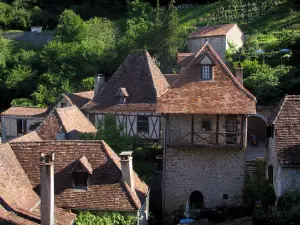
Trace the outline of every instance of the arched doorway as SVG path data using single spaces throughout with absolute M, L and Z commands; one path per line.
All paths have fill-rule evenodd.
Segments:
M 258 116 L 251 116 L 249 117 L 248 118 L 248 140 L 250 140 L 251 136 L 251 134 L 255 134 L 257 139 L 260 143 L 264 143 L 266 141 L 267 137 L 267 125 L 264 119 Z
M 204 199 L 203 194 L 199 191 L 193 191 L 190 196 L 190 199 L 189 200 L 191 208 L 193 208 L 202 209 L 204 206 Z

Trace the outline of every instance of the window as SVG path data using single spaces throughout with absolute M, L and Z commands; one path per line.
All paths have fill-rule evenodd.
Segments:
M 201 79 L 204 80 L 211 80 L 212 78 L 212 66 L 210 65 L 205 65 L 201 66 Z
M 211 131 L 211 121 L 202 121 L 202 131 Z
M 273 166 L 271 165 L 269 166 L 268 167 L 268 179 L 269 183 L 273 184 Z
M 237 130 L 237 120 L 234 118 L 230 118 L 226 119 L 226 132 L 229 132 L 226 135 L 226 144 L 237 144 L 237 135 L 235 133 Z
M 89 176 L 88 172 L 84 171 L 75 171 L 74 170 L 73 175 L 74 188 L 81 189 L 86 189 L 88 186 Z
M 67 103 L 61 102 L 61 108 L 67 107 Z
M 148 133 L 149 126 L 148 121 L 148 116 L 142 115 L 144 116 L 137 116 L 137 132 L 140 133 Z
M 118 103 L 121 104 L 125 104 L 126 100 L 126 98 L 121 96 L 118 98 Z
M 17 133 L 20 134 L 25 134 L 27 131 L 27 121 L 25 120 L 18 119 L 17 122 Z

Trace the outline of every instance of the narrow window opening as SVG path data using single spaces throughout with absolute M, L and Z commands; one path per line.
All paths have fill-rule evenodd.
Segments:
M 140 133 L 148 133 L 149 128 L 148 117 L 148 116 L 143 115 L 141 116 L 137 116 L 137 132 Z
M 210 65 L 202 65 L 201 68 L 201 80 L 211 80 L 212 78 L 212 66 Z
M 211 131 L 212 129 L 211 121 L 207 120 L 206 121 L 202 121 L 202 131 Z
M 121 95 L 118 99 L 118 103 L 121 104 L 125 104 L 126 102 L 126 98 L 122 96 Z

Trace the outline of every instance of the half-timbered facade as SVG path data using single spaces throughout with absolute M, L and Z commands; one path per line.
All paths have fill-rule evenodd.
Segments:
M 83 107 L 86 111 L 91 121 L 96 125 L 103 120 L 106 115 L 114 115 L 116 119 L 116 124 L 122 127 L 122 134 L 133 136 L 137 136 L 153 140 L 157 140 L 161 139 L 162 132 L 161 129 L 161 118 L 160 114 L 156 113 L 156 103 L 157 97 L 163 93 L 169 86 L 169 84 L 164 76 L 156 65 L 147 51 L 143 50 L 139 51 L 133 51 L 124 61 L 119 68 L 105 85 L 99 91 L 95 84 L 95 96 L 92 101 Z
M 163 194 L 163 207 L 166 212 L 170 212 L 189 201 L 193 208 L 212 207 L 224 203 L 242 203 L 242 190 L 244 183 L 246 135 L 247 131 L 247 114 L 256 114 L 256 98 L 248 92 L 226 66 L 218 55 L 207 42 L 191 59 L 189 63 L 169 89 L 158 98 L 157 111 L 166 117 L 165 130 L 164 171 Z

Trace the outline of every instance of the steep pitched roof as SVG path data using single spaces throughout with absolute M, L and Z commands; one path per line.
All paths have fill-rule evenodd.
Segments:
M 68 133 L 94 133 L 97 131 L 95 127 L 80 110 L 76 105 L 68 107 L 60 108 L 56 108 L 55 110 L 63 127 L 65 132 Z
M 94 95 L 94 91 L 92 90 L 93 91 L 89 91 L 74 93 L 66 93 L 65 96 L 67 96 L 69 98 L 71 105 L 75 105 L 79 108 L 80 108 L 93 99 Z
M 179 78 L 180 74 L 164 74 L 165 77 L 170 86 Z
M 80 110 L 76 105 L 68 107 L 54 109 L 54 111 L 48 115 L 41 125 L 35 130 L 38 136 L 43 140 L 55 140 L 58 132 L 59 132 L 60 126 L 62 126 L 64 132 L 67 133 L 67 139 L 76 139 L 77 135 L 81 133 L 95 133 L 98 131 L 95 127 L 86 117 Z
M 30 182 L 9 144 L 8 143 L 0 145 L 0 216 L 0 222 L 5 221 L 14 224 L 30 225 L 33 224 L 40 224 L 40 215 L 39 208 L 40 200 L 38 196 L 32 189 L 33 187 Z M 76 216 L 75 214 L 67 212 L 59 208 L 55 208 L 55 225 L 62 225 L 71 224 L 74 220 Z M 38 165 L 40 159 L 35 163 Z
M 11 107 L 5 111 L 1 113 L 1 116 L 7 116 L 24 117 L 42 117 L 46 116 L 47 108 L 43 108 L 27 107 L 13 107 L 15 106 Z
M 46 153 L 55 152 L 55 205 L 64 208 L 99 210 L 130 211 L 135 211 L 141 207 L 145 200 L 149 188 L 139 178 L 136 173 L 134 174 L 135 190 L 131 191 L 126 183 L 122 180 L 122 176 L 120 166 L 120 159 L 108 145 L 103 141 L 42 141 L 44 142 L 10 143 L 11 147 L 27 175 L 33 187 L 38 188 L 40 183 L 39 172 L 39 168 L 36 163 L 40 156 L 41 152 Z M 70 174 L 73 170 L 79 159 L 83 154 L 87 158 L 93 170 L 90 180 L 88 189 L 85 191 L 79 191 L 73 188 L 73 180 Z
M 178 53 L 177 56 L 177 64 L 182 65 L 180 66 L 185 66 L 189 64 L 189 63 L 194 57 L 195 56 L 194 53 Z
M 197 30 L 193 32 L 189 35 L 188 39 L 193 38 L 203 37 L 218 36 L 223 36 L 227 34 L 235 25 L 238 26 L 235 24 L 222 24 L 224 25 L 220 25 L 206 26 L 198 28 Z
M 25 142 L 38 141 L 42 141 L 41 137 L 40 137 L 36 131 L 32 131 L 24 135 L 14 139 L 13 139 L 8 142 Z
M 82 108 L 90 110 L 98 110 L 105 111 L 107 108 L 118 105 L 118 98 L 116 94 L 120 88 L 126 88 L 129 96 L 126 101 L 126 104 L 132 104 L 136 105 L 141 104 L 156 104 L 156 98 L 161 94 L 167 89 L 169 85 L 165 78 L 149 54 L 146 50 L 142 50 L 138 51 L 134 51 L 130 54 L 127 57 L 118 69 L 113 75 L 107 83 L 94 99 L 89 103 Z M 136 110 L 135 109 L 131 107 L 132 110 Z
M 170 89 L 169 89 L 158 98 L 157 108 L 157 112 L 163 113 L 204 114 L 256 114 L 256 98 L 243 87 L 236 79 L 218 55 L 207 42 L 199 51 L 180 75 L 178 79 L 173 83 Z M 213 62 L 213 80 L 209 81 L 200 81 L 200 65 L 198 65 L 198 61 L 204 57 L 206 54 Z
M 116 96 L 121 97 L 119 96 L 128 97 L 129 96 L 127 91 L 126 88 L 122 88 L 124 87 L 120 88 L 119 90 L 116 94 Z
M 276 148 L 278 159 L 281 165 L 286 166 L 300 166 L 300 125 L 299 127 L 300 121 L 300 95 L 286 95 L 279 105 L 276 115 L 273 120 L 274 125 L 276 133 Z

